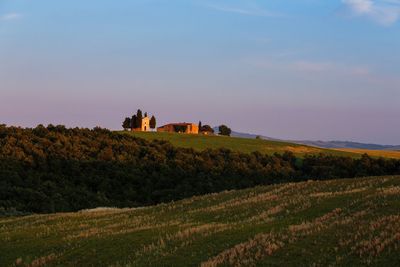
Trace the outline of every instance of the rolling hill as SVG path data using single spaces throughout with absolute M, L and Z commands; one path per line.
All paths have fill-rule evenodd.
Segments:
M 71 213 L 0 218 L 0 266 L 194 266 L 385 266 L 397 266 L 400 260 L 400 176 L 368 178 L 302 182 L 260 187 L 238 191 L 228 191 L 145 208 L 126 209 L 101 208 Z
M 249 153 L 257 151 L 265 154 L 282 153 L 286 151 L 290 151 L 297 155 L 301 156 L 307 154 L 315 154 L 324 153 L 339 156 L 344 156 L 359 157 L 360 154 L 343 151 L 320 148 L 299 144 L 282 141 L 244 138 L 234 137 L 215 136 L 193 135 L 169 133 L 151 132 L 119 132 L 122 134 L 132 135 L 138 137 L 148 140 L 163 140 L 171 142 L 174 146 L 186 148 L 192 148 L 196 150 L 204 150 L 210 148 L 226 148 L 235 151 Z
M 123 134 L 100 128 L 91 129 L 67 128 L 62 126 L 38 127 L 34 128 L 0 127 L 0 213 L 13 214 L 17 211 L 39 213 L 70 212 L 102 206 L 125 207 L 133 207 L 148 206 L 226 190 L 250 188 L 259 185 L 266 185 L 291 182 L 372 176 L 400 175 L 400 160 L 386 160 L 355 154 L 359 157 L 339 157 L 325 154 L 305 155 L 311 148 L 302 146 L 294 147 L 298 157 L 290 153 L 268 155 L 274 151 L 283 153 L 290 145 L 285 143 L 236 138 L 181 135 L 166 135 L 182 145 L 212 147 L 213 142 L 222 147 L 241 149 L 270 149 L 268 153 L 247 153 L 223 149 L 206 149 L 202 151 L 182 148 L 165 141 L 156 140 L 150 141 L 127 134 Z M 152 138 L 160 136 L 156 134 L 146 134 Z

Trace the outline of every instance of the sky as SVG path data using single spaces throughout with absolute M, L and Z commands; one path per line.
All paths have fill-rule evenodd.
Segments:
M 400 0 L 153 0 L 0 0 L 0 123 L 28 127 L 40 124 L 62 124 L 72 127 L 90 127 L 99 126 L 120 130 L 123 118 L 131 115 L 139 108 L 157 117 L 158 125 L 170 122 L 201 122 L 215 126 L 224 123 L 234 130 L 285 139 L 318 140 L 344 140 L 385 144 L 400 144 Z

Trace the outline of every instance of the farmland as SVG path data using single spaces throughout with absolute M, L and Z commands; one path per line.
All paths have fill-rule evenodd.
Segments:
M 281 266 L 359 266 L 363 265 L 378 266 L 396 266 L 400 261 L 400 177 L 394 176 L 365 178 L 280 184 L 237 191 L 230 191 L 191 198 L 180 201 L 144 208 L 126 209 L 101 208 L 73 213 L 59 213 L 48 215 L 34 215 L 23 217 L 7 217 L 0 219 L 0 266 L 45 266 L 65 265 L 70 266 Z
M 384 150 L 376 150 L 358 149 L 338 149 L 338 150 L 351 153 L 366 154 L 367 154 L 373 157 L 382 157 L 387 158 L 400 159 L 400 151 Z
M 186 134 L 151 132 L 121 132 L 119 133 L 130 135 L 148 140 L 163 140 L 168 141 L 173 145 L 177 147 L 190 148 L 200 151 L 207 149 L 211 149 L 224 148 L 239 152 L 248 153 L 257 151 L 261 153 L 269 154 L 278 153 L 283 153 L 288 150 L 298 156 L 303 156 L 306 154 L 316 154 L 323 153 L 338 156 L 344 156 L 359 157 L 359 154 L 345 151 L 325 149 L 286 142 L 243 138 L 219 136 L 192 135 Z
M 191 148 L 200 151 L 210 148 L 225 148 L 230 149 L 233 151 L 249 153 L 257 151 L 264 154 L 283 153 L 286 151 L 292 152 L 296 155 L 301 157 L 307 154 L 317 154 L 322 153 L 337 156 L 349 156 L 354 158 L 358 158 L 363 154 L 367 154 L 372 157 L 379 158 L 377 157 L 400 159 L 400 151 L 380 150 L 356 149 L 341 148 L 335 149 L 328 149 L 281 141 L 276 141 L 233 137 L 217 136 L 194 135 L 157 132 L 120 132 L 120 133 L 142 138 L 149 141 L 156 140 L 164 140 L 169 142 L 175 146 L 185 148 Z

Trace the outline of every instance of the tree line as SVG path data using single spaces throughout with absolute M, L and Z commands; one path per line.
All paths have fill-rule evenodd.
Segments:
M 268 155 L 257 152 L 251 153 L 242 153 L 224 149 L 209 149 L 202 151 L 174 147 L 169 142 L 156 140 L 150 141 L 110 131 L 102 128 L 86 129 L 77 128 L 69 129 L 61 125 L 57 126 L 52 125 L 26 129 L 14 127 L 7 127 L 3 125 L 0 129 L 0 210 L 16 210 L 22 213 L 27 212 L 43 213 L 73 211 L 101 206 L 126 207 L 133 207 L 156 204 L 219 191 L 279 183 L 304 181 L 309 179 L 322 180 L 328 179 L 400 174 L 400 160 L 375 158 L 364 155 L 359 158 L 341 157 L 321 154 L 317 155 L 310 155 L 300 158 L 289 152 L 281 154 Z

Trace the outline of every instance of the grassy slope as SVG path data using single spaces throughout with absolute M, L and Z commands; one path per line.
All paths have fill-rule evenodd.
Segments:
M 198 150 L 203 150 L 209 148 L 227 148 L 236 151 L 248 153 L 256 151 L 267 154 L 280 153 L 287 151 L 291 151 L 297 155 L 325 153 L 341 156 L 347 156 L 358 157 L 360 154 L 336 150 L 331 150 L 285 142 L 240 138 L 217 136 L 191 135 L 185 134 L 166 133 L 148 132 L 120 132 L 122 133 L 131 135 L 149 140 L 152 140 L 156 139 L 169 141 L 175 146 L 187 148 L 192 148 Z
M 235 265 L 274 266 L 359 266 L 367 264 L 374 266 L 396 266 L 400 261 L 400 177 L 378 177 L 358 179 L 276 185 L 239 191 L 233 191 L 193 198 L 173 203 L 138 209 L 113 209 L 60 214 L 32 216 L 0 219 L 0 266 L 9 266 L 16 262 L 53 265 L 84 266 L 200 266 Z
M 368 154 L 373 157 L 382 157 L 389 158 L 400 159 L 400 151 L 381 150 L 376 150 L 358 149 L 338 149 L 338 150 L 352 153 L 365 154 L 365 153 Z

